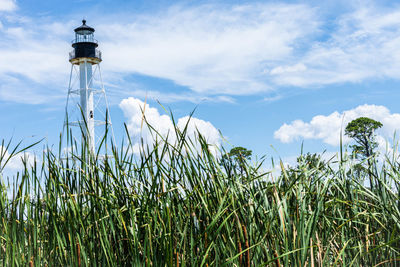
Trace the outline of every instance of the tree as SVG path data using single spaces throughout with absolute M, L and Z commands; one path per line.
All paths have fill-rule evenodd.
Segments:
M 317 153 L 312 154 L 308 152 L 307 154 L 303 154 L 296 158 L 296 162 L 297 160 L 297 165 L 293 167 L 289 167 L 287 172 L 289 178 L 293 179 L 300 176 L 305 174 L 308 170 L 310 176 L 308 177 L 311 181 L 315 181 L 320 178 L 322 175 L 326 176 L 331 170 L 330 165 L 329 167 L 329 162 L 322 159 L 322 155 Z
M 252 155 L 252 151 L 247 149 L 243 147 L 237 146 L 239 147 L 233 147 L 230 151 L 230 152 L 222 156 L 221 161 L 221 166 L 224 166 L 227 172 L 230 173 L 233 171 L 237 170 L 239 171 L 241 175 L 243 175 L 247 159 L 248 160 L 250 160 Z
M 373 187 L 372 174 L 371 167 L 372 169 L 372 162 L 371 158 L 376 155 L 375 150 L 378 144 L 375 140 L 375 130 L 383 126 L 381 122 L 365 117 L 359 117 L 348 124 L 345 129 L 345 134 L 354 140 L 355 144 L 351 146 L 354 154 L 356 158 L 360 159 L 361 161 L 366 160 L 367 162 L 367 171 L 369 175 L 370 179 L 371 188 Z M 362 167 L 361 165 L 358 167 Z
M 374 131 L 379 128 L 383 126 L 381 122 L 365 117 L 361 117 L 352 121 L 346 126 L 345 130 L 345 134 L 354 139 L 356 144 L 352 146 L 353 150 L 357 156 L 363 158 L 367 158 L 374 155 L 374 149 L 378 146 L 375 140 L 375 136 Z
M 245 160 L 250 160 L 252 155 L 252 151 L 242 147 L 238 146 L 239 147 L 233 147 L 228 154 L 230 155 L 228 156 L 238 162 L 242 162 Z

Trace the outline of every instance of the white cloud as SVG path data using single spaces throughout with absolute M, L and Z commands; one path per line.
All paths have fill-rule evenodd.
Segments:
M 16 9 L 17 8 L 16 1 L 14 0 L 0 0 L 0 11 L 12 11 Z
M 218 102 L 235 103 L 235 99 L 229 96 L 221 95 L 210 96 L 187 92 L 188 93 L 169 93 L 157 91 L 149 90 L 133 90 L 125 93 L 136 97 L 143 98 L 148 98 L 159 101 L 163 103 L 169 103 L 174 102 L 185 101 L 198 104 L 204 101 L 211 102 Z
M 396 113 L 391 113 L 385 106 L 371 105 L 362 105 L 352 109 L 340 113 L 336 111 L 326 116 L 324 115 L 319 115 L 312 118 L 310 122 L 305 122 L 301 120 L 296 120 L 289 124 L 284 124 L 274 133 L 274 137 L 284 143 L 289 143 L 301 139 L 310 139 L 321 140 L 325 143 L 334 146 L 340 145 L 340 132 L 343 127 L 343 134 L 344 135 L 344 129 L 349 122 L 359 117 L 368 117 L 381 122 L 383 125 L 382 129 L 378 130 L 379 135 L 377 139 L 381 147 L 386 145 L 384 140 L 393 137 L 394 132 L 400 130 L 400 114 Z M 348 136 L 343 136 L 343 138 L 344 143 L 350 142 Z
M 35 155 L 29 152 L 23 152 L 15 154 L 11 156 L 9 151 L 7 151 L 5 147 L 0 146 L 0 157 L 2 157 L 2 161 L 0 167 L 0 175 L 2 169 L 7 173 L 9 173 L 15 171 L 22 171 L 24 168 L 24 162 L 26 162 L 28 167 L 29 166 L 33 166 L 35 159 Z M 7 159 L 9 161 L 6 163 Z
M 202 5 L 195 7 L 185 7 L 174 6 L 161 13 L 140 17 L 128 24 L 119 24 L 115 23 L 98 26 L 98 31 L 103 41 L 101 45 L 104 53 L 104 63 L 111 71 L 137 73 L 169 79 L 181 85 L 187 86 L 199 93 L 218 93 L 236 95 L 251 94 L 269 90 L 270 86 L 263 73 L 267 64 L 292 56 L 296 42 L 302 40 L 315 31 L 318 24 L 313 10 L 305 5 L 273 4 L 251 4 L 247 5 Z
M 149 129 L 146 123 L 143 119 L 143 113 L 150 126 L 164 138 L 168 138 L 168 142 L 174 144 L 177 139 L 176 137 L 173 123 L 170 117 L 166 115 L 161 115 L 156 108 L 152 107 L 140 100 L 132 97 L 122 100 L 119 106 L 123 110 L 124 116 L 128 119 L 127 126 L 128 130 L 132 138 L 135 142 L 134 147 L 134 152 L 138 154 L 141 141 L 145 144 L 153 145 L 156 134 Z M 187 124 L 187 136 L 193 141 L 195 141 L 198 131 L 204 136 L 208 144 L 213 145 L 214 152 L 216 152 L 221 143 L 221 136 L 218 130 L 209 122 L 193 117 L 189 119 L 188 115 L 184 117 L 180 118 L 175 122 L 179 130 L 183 130 Z M 157 138 L 161 141 L 160 137 Z
M 269 63 L 291 56 L 297 40 L 303 39 L 314 31 L 317 25 L 313 9 L 304 5 L 282 4 L 251 4 L 247 5 L 222 5 L 174 6 L 148 14 L 135 16 L 128 21 L 114 20 L 113 14 L 101 17 L 103 22 L 91 24 L 96 28 L 96 36 L 100 41 L 99 49 L 103 52 L 103 69 L 118 82 L 135 73 L 171 80 L 179 85 L 188 87 L 207 101 L 230 101 L 227 95 L 241 95 L 252 94 L 270 90 L 271 86 L 267 81 L 263 72 Z M 29 18 L 16 15 L 6 18 L 0 31 L 2 35 L 0 42 L 0 97 L 5 100 L 34 103 L 41 102 L 42 93 L 39 88 L 59 86 L 64 89 L 67 83 L 69 66 L 67 58 L 70 49 L 69 41 L 73 36 L 73 28 L 79 24 L 69 21 L 57 21 L 49 23 L 46 19 Z M 14 87 L 22 91 L 30 90 L 36 97 L 20 100 L 21 93 L 12 91 Z M 172 97 L 177 101 L 186 100 L 193 101 L 193 97 L 188 95 L 184 98 L 180 97 Z M 18 87 L 8 81 L 14 78 L 18 80 Z M 51 90 L 53 94 L 61 94 L 62 90 Z M 150 92 L 152 88 L 144 88 Z
M 0 70 L 0 75 L 8 77 L 15 77 L 15 75 L 21 75 L 29 79 L 34 82 L 44 83 L 49 82 L 55 79 L 59 81 L 62 74 L 63 78 L 69 69 L 68 66 L 67 51 L 69 51 L 67 40 L 63 41 L 60 37 L 61 33 L 54 28 L 52 30 L 52 25 L 41 25 L 33 29 L 28 25 L 32 22 L 27 23 L 17 27 L 4 27 L 1 33 L 2 37 L 0 41 Z
M 300 63 L 299 63 L 292 66 L 279 66 L 271 70 L 270 73 L 273 75 L 288 73 L 301 72 L 303 72 L 307 70 L 307 68 L 304 64 Z
M 299 55 L 286 61 L 282 61 L 280 66 L 276 67 L 270 72 L 272 81 L 279 85 L 310 86 L 317 86 L 347 82 L 360 82 L 369 79 L 391 78 L 400 79 L 400 56 L 397 52 L 400 45 L 400 7 L 382 9 L 382 7 L 368 4 L 364 4 L 351 12 L 339 15 L 332 32 L 325 32 L 329 37 L 321 41 L 315 40 L 310 44 L 310 48 L 305 51 L 303 55 Z M 305 66 L 299 71 L 292 66 Z M 288 71 L 293 69 L 297 71 Z
M 69 63 L 67 57 L 70 48 L 65 35 L 66 31 L 60 29 L 61 23 L 38 23 L 27 18 L 17 16 L 7 20 L 7 21 L 0 30 L 1 37 L 0 42 L 0 98 L 4 100 L 17 102 L 37 104 L 47 102 L 62 95 L 64 100 L 68 77 Z M 62 26 L 68 30 L 69 23 Z
M 103 68 L 106 72 L 106 82 L 114 79 L 119 86 L 132 74 L 141 74 L 169 80 L 181 86 L 187 86 L 194 93 L 161 95 L 169 101 L 195 101 L 200 96 L 208 101 L 230 101 L 229 96 L 259 94 L 267 91 L 276 92 L 281 85 L 305 86 L 319 86 L 347 82 L 360 82 L 370 79 L 389 78 L 400 79 L 400 54 L 396 52 L 400 46 L 400 7 L 384 8 L 378 5 L 367 4 L 356 6 L 348 13 L 334 14 L 337 19 L 333 21 L 319 12 L 318 8 L 300 4 L 250 3 L 241 5 L 219 4 L 174 6 L 149 13 L 132 16 L 113 14 L 103 15 L 93 22 L 103 55 Z M 69 41 L 73 36 L 73 28 L 80 24 L 75 21 L 58 21 L 48 22 L 49 18 L 28 18 L 13 13 L 13 16 L 5 16 L 0 23 L 0 98 L 4 100 L 32 103 L 43 103 L 45 93 L 51 92 L 53 98 L 65 95 L 69 68 L 68 53 L 71 49 Z M 0 0 L 0 10 L 16 9 L 15 1 Z M 151 88 L 140 88 L 162 98 Z M 32 96 L 23 97 L 27 91 Z M 125 93 L 133 88 L 126 88 Z

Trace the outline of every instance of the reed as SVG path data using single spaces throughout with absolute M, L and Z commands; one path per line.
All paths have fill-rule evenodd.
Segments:
M 101 156 L 101 148 L 94 156 L 87 152 L 87 146 L 78 146 L 70 134 L 68 136 L 70 152 L 63 156 L 61 148 L 56 152 L 46 149 L 41 159 L 30 166 L 27 162 L 15 177 L 15 185 L 9 186 L 2 180 L 0 192 L 0 264 L 10 266 L 239 266 L 396 266 L 400 260 L 400 204 L 399 200 L 400 174 L 398 157 L 388 157 L 378 164 L 376 159 L 371 159 L 378 170 L 372 179 L 377 186 L 373 190 L 363 183 L 365 179 L 352 165 L 351 156 L 345 153 L 335 162 L 321 162 L 311 165 L 301 159 L 296 170 L 286 169 L 281 163 L 281 172 L 277 175 L 262 171 L 262 163 L 223 161 L 199 133 L 194 141 L 186 137 L 186 130 L 176 129 L 174 144 L 153 130 L 155 141 L 152 145 L 143 145 L 139 156 L 131 153 L 133 140 L 127 135 L 127 145 L 111 146 L 108 157 Z M 24 150 L 17 147 L 13 152 L 10 156 L 0 152 L 0 167 L 3 168 L 9 157 Z M 108 142 L 107 132 L 103 144 Z

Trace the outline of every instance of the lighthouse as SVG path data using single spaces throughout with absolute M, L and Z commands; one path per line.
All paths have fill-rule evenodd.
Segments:
M 108 110 L 108 104 L 101 75 L 100 66 L 102 59 L 101 53 L 98 49 L 98 43 L 94 36 L 95 29 L 86 24 L 86 20 L 82 20 L 82 25 L 74 29 L 75 37 L 72 41 L 73 50 L 69 53 L 69 61 L 71 64 L 71 71 L 68 89 L 68 94 L 66 106 L 66 116 L 65 125 L 70 126 L 79 126 L 82 134 L 82 143 L 87 145 L 90 152 L 94 154 L 96 147 L 96 137 L 95 126 L 106 124 L 106 131 L 111 122 Z

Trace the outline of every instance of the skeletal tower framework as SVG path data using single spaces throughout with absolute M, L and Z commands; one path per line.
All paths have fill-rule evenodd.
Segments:
M 100 70 L 100 63 L 102 60 L 101 51 L 97 49 L 98 43 L 94 36 L 95 29 L 86 25 L 86 20 L 82 20 L 82 25 L 75 29 L 75 38 L 72 42 L 73 51 L 69 55 L 69 60 L 71 64 L 71 68 L 66 107 L 65 125 L 67 130 L 71 126 L 78 126 L 82 133 L 82 143 L 87 144 L 90 152 L 94 153 L 98 142 L 103 137 L 104 131 L 111 129 L 112 138 L 113 136 L 110 117 L 108 113 L 108 104 Z M 95 127 L 103 125 L 101 133 L 96 136 Z

